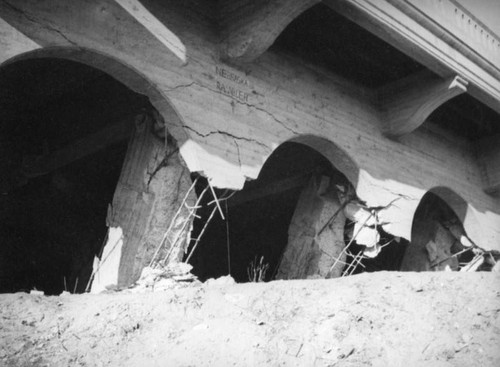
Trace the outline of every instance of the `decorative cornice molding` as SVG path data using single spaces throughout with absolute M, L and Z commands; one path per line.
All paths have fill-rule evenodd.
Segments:
M 500 38 L 466 9 L 457 2 L 453 0 L 386 0 L 392 5 L 416 21 L 449 45 L 480 66 L 500 80 Z

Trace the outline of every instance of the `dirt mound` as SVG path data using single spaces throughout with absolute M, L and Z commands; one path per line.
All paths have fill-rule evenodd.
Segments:
M 500 275 L 493 273 L 398 273 L 380 272 L 330 280 L 278 281 L 269 283 L 180 285 L 162 292 L 137 294 L 124 292 L 111 294 L 46 297 L 18 293 L 1 296 L 0 366 L 254 366 L 258 365 L 287 366 L 500 366 Z

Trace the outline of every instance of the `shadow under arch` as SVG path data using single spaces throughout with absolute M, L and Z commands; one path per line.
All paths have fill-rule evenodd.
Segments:
M 112 202 L 126 157 L 131 133 L 137 113 L 153 110 L 152 105 L 163 115 L 170 132 L 178 142 L 186 138 L 179 117 L 174 109 L 153 83 L 138 72 L 117 59 L 91 50 L 60 47 L 55 47 L 28 52 L 15 56 L 0 65 L 0 76 L 3 80 L 0 106 L 3 118 L 0 133 L 0 148 L 2 155 L 0 162 L 0 218 L 1 260 L 0 273 L 0 292 L 26 290 L 36 287 L 50 294 L 59 294 L 62 289 L 83 292 L 91 275 L 94 256 L 99 256 L 110 221 L 108 202 Z M 162 146 L 163 137 L 148 133 L 149 141 L 154 140 L 150 147 Z M 178 133 L 172 131 L 176 125 Z
M 463 256 L 452 256 L 462 251 L 461 238 L 467 235 L 466 227 L 476 229 L 477 223 L 468 215 L 468 203 L 457 193 L 445 186 L 436 186 L 427 191 L 422 197 L 413 216 L 411 235 L 411 242 L 406 251 L 402 264 L 401 271 L 436 271 L 443 270 L 448 267 L 453 270 L 459 270 L 459 259 L 463 260 Z
M 326 139 L 311 134 L 292 138 L 278 145 L 267 158 L 261 168 L 257 179 L 247 182 L 242 190 L 237 192 L 227 200 L 223 200 L 226 220 L 217 215 L 211 221 L 190 261 L 194 268 L 193 272 L 202 280 L 230 273 L 237 282 L 248 281 L 247 270 L 250 263 L 262 259 L 269 266 L 264 280 L 272 280 L 277 273 L 285 250 L 290 242 L 290 230 L 297 209 L 300 215 L 313 218 L 310 224 L 315 227 L 324 226 L 318 219 L 327 220 L 330 212 L 324 208 L 332 209 L 332 204 L 324 203 L 338 200 L 335 185 L 356 185 L 358 178 L 358 169 L 354 161 L 334 143 Z M 213 199 L 208 195 L 206 201 L 197 213 L 198 217 L 194 223 L 193 238 L 198 238 L 212 210 L 207 203 Z M 336 226 L 337 240 L 344 244 L 345 217 L 341 215 Z M 298 209 L 299 201 L 308 202 L 308 196 L 312 200 L 306 207 L 310 208 L 311 215 L 304 214 L 304 210 Z M 199 183 L 197 189 L 198 194 L 204 190 L 206 183 Z M 314 263 L 311 267 L 297 267 L 306 271 L 318 265 Z M 217 194 L 221 197 L 229 196 L 219 189 Z
M 170 101 L 155 85 L 155 84 L 135 68 L 112 56 L 91 49 L 79 47 L 56 46 L 43 48 L 16 55 L 0 64 L 0 69 L 6 66 L 11 65 L 19 61 L 34 59 L 52 58 L 57 59 L 64 59 L 81 63 L 99 70 L 109 75 L 136 93 L 144 95 L 148 97 L 151 103 L 162 116 L 166 123 L 170 133 L 177 141 L 180 145 L 188 139 L 188 136 L 184 129 L 180 116 Z
M 481 226 L 477 218 L 470 209 L 469 203 L 454 191 L 444 186 L 438 186 L 429 190 L 428 192 L 437 196 L 441 199 L 451 208 L 463 227 L 469 237 L 478 243 L 482 243 L 482 237 Z
M 459 220 L 463 223 L 466 217 L 468 204 L 461 196 L 452 190 L 444 186 L 438 186 L 429 190 L 420 201 L 424 200 L 424 197 L 430 193 L 436 195 L 446 203 L 453 211 Z
M 306 134 L 295 137 L 284 142 L 299 143 L 308 146 L 323 156 L 331 163 L 333 167 L 341 172 L 355 188 L 357 187 L 359 175 L 359 168 L 355 161 L 342 149 L 338 145 L 331 141 L 322 137 L 310 134 Z

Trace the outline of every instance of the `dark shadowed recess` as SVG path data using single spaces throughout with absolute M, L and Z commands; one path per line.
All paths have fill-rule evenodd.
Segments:
M 234 279 L 239 282 L 248 281 L 247 269 L 252 261 L 264 258 L 263 262 L 270 265 L 264 280 L 271 280 L 276 269 L 288 240 L 288 229 L 299 195 L 313 173 L 322 173 L 333 176 L 340 175 L 322 155 L 305 145 L 294 143 L 283 143 L 268 159 L 257 180 L 246 183 L 244 189 L 233 196 L 227 202 L 227 221 L 223 221 L 218 213 L 214 216 L 191 261 L 195 273 L 202 280 L 229 274 L 229 268 Z M 194 221 L 193 239 L 197 237 L 211 210 L 203 209 L 198 212 L 201 218 Z M 277 186 L 275 182 L 296 182 L 287 188 Z M 202 182 L 197 189 L 199 194 L 206 183 Z M 212 197 L 208 195 L 207 201 L 212 201 Z
M 334 182 L 347 182 L 345 176 L 333 167 L 327 159 L 316 151 L 304 145 L 296 143 L 284 143 L 272 154 L 264 166 L 257 180 L 248 182 L 242 191 L 233 196 L 221 205 L 227 220 L 222 220 L 221 216 L 217 213 L 209 225 L 190 262 L 194 267 L 193 271 L 202 281 L 229 274 L 238 282 L 245 282 L 249 280 L 248 271 L 252 261 L 263 259 L 263 263 L 270 265 L 264 279 L 268 281 L 273 279 L 285 248 L 288 242 L 288 230 L 300 195 L 311 175 L 320 173 L 331 177 Z M 356 273 L 368 271 L 398 270 L 407 243 L 383 232 L 381 242 L 384 246 L 381 253 L 374 259 L 366 259 L 351 272 Z M 213 200 L 212 195 L 207 195 L 203 208 L 198 211 L 199 218 L 195 220 L 192 238 L 198 237 L 213 207 L 207 207 L 207 203 Z M 362 251 L 362 246 L 352 245 L 350 252 L 354 255 Z M 207 184 L 205 180 L 200 180 L 197 189 L 198 195 Z M 346 244 L 350 239 L 347 235 L 352 224 L 346 223 Z M 217 189 L 217 195 L 224 198 L 228 193 Z M 292 181 L 297 184 L 285 188 Z M 283 183 L 281 190 L 276 183 Z M 347 259 L 352 262 L 352 256 Z
M 472 141 L 476 141 L 486 137 L 490 137 L 494 135 L 500 134 L 500 115 L 484 104 L 468 94 L 462 94 L 445 103 L 434 111 L 429 117 L 424 126 L 437 126 L 445 131 L 449 131 L 458 136 Z
M 127 141 L 115 141 L 103 149 L 60 168 L 35 177 L 27 177 L 23 174 L 22 165 L 27 158 L 48 156 L 115 123 L 128 119 L 149 103 L 146 98 L 133 92 L 111 77 L 95 69 L 79 63 L 60 59 L 36 59 L 16 62 L 3 68 L 0 72 L 0 113 L 2 118 L 0 124 L 0 177 L 0 292 L 28 291 L 35 288 L 49 294 L 57 294 L 64 290 L 83 292 L 90 275 L 94 256 L 100 252 L 106 232 L 106 218 L 107 208 L 112 199 L 127 146 Z
M 454 211 L 446 201 L 436 194 L 432 192 L 428 192 L 423 196 L 415 213 L 412 225 L 412 241 L 411 248 L 408 248 L 403 261 L 403 266 L 404 270 L 420 271 L 424 270 L 428 270 L 433 259 L 429 259 L 429 248 L 434 249 L 432 252 L 436 252 L 435 248 L 446 253 L 450 256 L 457 253 L 458 266 L 457 270 L 463 265 L 471 261 L 474 256 L 473 251 L 462 251 L 465 249 L 455 235 L 448 234 L 448 228 L 452 227 L 461 228 L 465 211 L 462 211 L 464 202 L 460 203 L 461 198 L 448 195 L 447 199 L 458 199 Z M 444 193 L 451 193 L 451 191 L 445 189 L 439 188 L 435 191 L 441 195 Z M 449 233 L 458 233 L 456 229 Z
M 319 3 L 306 11 L 291 23 L 278 38 L 273 47 L 277 50 L 288 52 L 300 57 L 311 64 L 320 66 L 355 82 L 370 88 L 379 87 L 407 76 L 426 68 L 379 38 L 325 5 Z

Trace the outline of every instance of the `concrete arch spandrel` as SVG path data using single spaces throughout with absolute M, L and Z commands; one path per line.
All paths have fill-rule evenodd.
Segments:
M 151 103 L 160 113 L 166 122 L 170 134 L 182 145 L 188 138 L 178 113 L 170 101 L 153 82 L 133 67 L 112 56 L 107 55 L 90 49 L 70 47 L 47 47 L 17 54 L 0 64 L 0 68 L 18 61 L 24 60 L 46 58 L 55 58 L 66 59 L 72 61 L 79 62 L 102 71 L 108 74 L 135 92 L 142 94 L 148 97 Z

